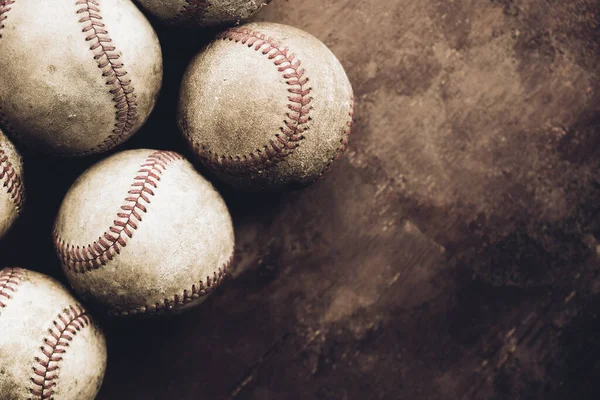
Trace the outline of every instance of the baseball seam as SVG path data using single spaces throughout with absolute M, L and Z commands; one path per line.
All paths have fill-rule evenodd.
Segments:
M 142 213 L 146 213 L 148 206 L 161 178 L 168 165 L 179 160 L 183 160 L 182 156 L 176 153 L 167 151 L 156 151 L 149 155 L 140 167 L 128 192 L 129 196 L 125 198 L 126 204 L 122 205 L 112 226 L 96 241 L 85 246 L 69 244 L 59 237 L 55 230 L 54 235 L 54 241 L 58 256 L 67 268 L 77 273 L 85 273 L 99 268 L 105 265 L 127 245 L 127 239 L 131 239 L 134 233 L 142 219 Z
M 334 163 L 340 158 L 346 149 L 349 142 L 349 138 L 351 133 L 354 121 L 354 104 L 355 106 L 354 96 L 352 96 L 350 101 L 349 120 L 346 124 L 342 137 L 340 140 L 340 144 L 335 153 L 318 177 L 321 177 L 329 171 Z
M 179 160 L 183 160 L 182 156 L 174 152 L 162 151 L 156 151 L 148 156 L 135 177 L 125 200 L 127 204 L 122 205 L 112 226 L 95 242 L 86 246 L 81 246 L 69 244 L 59 237 L 58 232 L 54 232 L 54 243 L 59 258 L 66 267 L 76 273 L 85 273 L 99 268 L 105 265 L 116 256 L 132 237 L 142 219 L 141 214 L 148 212 L 147 205 L 149 205 L 163 173 L 167 169 L 168 165 Z M 208 276 L 205 281 L 200 281 L 182 292 L 160 302 L 121 312 L 112 312 L 109 314 L 124 316 L 130 315 L 158 313 L 186 305 L 197 299 L 210 293 L 219 285 L 229 272 L 232 257 L 223 266 L 213 273 L 213 277 Z
M 18 173 L 8 158 L 8 154 L 3 150 L 0 144 L 0 182 L 3 182 L 1 186 L 5 187 L 7 192 L 15 206 L 17 213 L 20 214 L 25 197 L 24 187 L 21 176 Z
M 245 155 L 219 155 L 211 150 L 204 144 L 192 144 L 196 151 L 205 165 L 233 175 L 247 172 L 249 170 L 257 170 L 277 162 L 290 155 L 299 146 L 299 142 L 304 139 L 304 133 L 309 129 L 310 113 L 312 109 L 311 103 L 313 99 L 311 95 L 312 88 L 308 86 L 309 81 L 299 59 L 278 41 L 259 32 L 246 28 L 232 28 L 218 35 L 217 40 L 227 40 L 242 44 L 268 57 L 282 74 L 288 86 L 288 104 L 283 125 L 268 144 Z
M 109 93 L 113 96 L 115 110 L 115 124 L 111 135 L 98 146 L 90 150 L 78 154 L 83 155 L 106 150 L 121 142 L 129 136 L 137 120 L 137 100 L 131 80 L 124 77 L 129 73 L 124 69 L 120 54 L 115 47 L 103 21 L 100 11 L 98 0 L 77 0 L 76 5 L 77 9 L 76 13 L 81 16 L 78 22 L 83 25 L 82 32 L 87 34 L 85 40 L 91 43 L 90 49 L 94 55 L 94 59 L 106 80 L 106 85 L 110 87 Z
M 1 31 L 5 26 L 4 27 L 4 22 L 7 18 L 7 14 L 11 9 L 11 5 L 15 3 L 15 0 L 3 0 L 1 1 L 0 2 L 0 38 L 2 38 L 2 34 Z
M 40 349 L 43 356 L 34 358 L 33 375 L 31 379 L 32 385 L 30 389 L 30 393 L 37 398 L 41 400 L 51 399 L 55 392 L 54 388 L 57 384 L 58 376 L 59 364 L 63 359 L 63 357 L 74 338 L 83 328 L 89 326 L 90 322 L 89 316 L 81 306 L 71 306 L 58 315 L 48 330 L 49 335 L 43 339 L 43 343 Z
M 0 271 L 0 308 L 6 308 L 9 299 L 10 301 L 13 297 L 14 293 L 16 293 L 21 282 L 24 277 L 24 270 L 17 268 L 6 268 Z
M 170 298 L 166 298 L 162 301 L 151 305 L 147 305 L 131 310 L 116 312 L 109 312 L 109 315 L 116 316 L 129 316 L 147 314 L 156 314 L 184 306 L 200 298 L 208 295 L 214 291 L 221 283 L 229 273 L 233 257 L 233 253 L 228 261 L 222 267 L 215 271 L 212 278 L 208 275 L 204 283 L 201 279 L 198 284 L 193 284 L 190 289 L 186 289 L 180 294 L 176 294 Z
M 185 4 L 181 9 L 176 16 L 168 20 L 167 23 L 172 24 L 177 24 L 183 21 L 186 21 L 200 14 L 204 15 L 208 6 L 208 1 L 204 0 L 186 0 Z

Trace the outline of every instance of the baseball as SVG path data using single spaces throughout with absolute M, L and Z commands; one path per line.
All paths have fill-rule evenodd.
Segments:
M 95 398 L 101 386 L 106 366 L 107 355 L 104 335 L 85 309 L 75 300 L 63 286 L 53 279 L 42 274 L 18 268 L 5 268 L 0 271 L 0 398 L 5 399 L 21 400 L 34 399 L 90 400 Z
M 347 146 L 353 118 L 353 93 L 351 85 L 340 62 L 322 42 L 305 32 L 288 26 L 272 23 L 251 23 L 222 32 L 206 49 L 195 57 L 185 74 L 181 89 L 178 120 L 185 137 L 199 159 L 220 178 L 237 187 L 256 189 L 273 189 L 305 186 L 320 177 L 340 156 Z
M 210 183 L 200 176 L 189 162 L 177 153 L 151 150 L 132 150 L 116 154 L 93 166 L 77 179 L 65 197 L 59 211 L 55 225 L 54 240 L 56 249 L 66 274 L 75 291 L 84 299 L 91 302 L 113 315 L 158 314 L 177 312 L 198 304 L 219 284 L 228 272 L 234 249 L 234 235 L 231 218 L 223 200 Z
M 83 155 L 107 151 L 129 138 L 143 125 L 154 106 L 162 81 L 162 56 L 157 36 L 144 16 L 130 0 L 5 0 L 0 2 L 0 114 L 0 121 L 9 136 L 39 151 L 67 155 Z
M 210 1 L 206 0 L 137 0 L 138 3 L 158 20 L 166 24 L 172 25 L 206 27 L 225 25 L 232 25 L 248 18 L 259 9 L 270 2 L 272 0 L 214 0 Z
M 25 197 L 24 188 L 22 178 L 23 170 L 21 158 L 12 144 L 4 134 L 0 130 L 0 239 L 4 236 L 15 222 L 21 211 Z

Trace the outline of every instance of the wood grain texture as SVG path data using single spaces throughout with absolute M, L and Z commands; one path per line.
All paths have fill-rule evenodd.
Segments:
M 304 29 L 323 40 L 343 62 L 356 91 L 356 120 L 349 150 L 327 177 L 304 191 L 272 195 L 243 195 L 221 186 L 234 218 L 237 248 L 233 277 L 197 311 L 172 319 L 135 322 L 107 320 L 110 365 L 100 399 L 490 399 L 597 399 L 600 395 L 600 320 L 596 317 L 600 306 L 600 182 L 598 178 L 600 145 L 600 2 L 593 0 L 421 0 L 275 0 L 256 19 L 286 23 Z M 50 236 L 53 214 L 71 181 L 91 160 L 77 160 L 61 165 L 26 158 L 31 197 L 26 216 L 0 249 L 6 261 L 60 275 L 52 254 Z M 166 148 L 186 152 L 174 124 L 178 84 L 188 59 L 214 35 L 166 30 L 159 32 L 165 54 L 165 87 L 158 107 L 147 127 L 125 146 Z M 18 245 L 44 243 L 22 253 Z

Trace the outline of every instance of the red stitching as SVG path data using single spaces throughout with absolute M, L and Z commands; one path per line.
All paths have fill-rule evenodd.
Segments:
M 200 280 L 198 284 L 193 284 L 190 290 L 185 290 L 180 294 L 175 294 L 171 299 L 166 298 L 161 302 L 156 303 L 152 305 L 144 305 L 143 307 L 121 312 L 109 312 L 109 315 L 116 316 L 125 316 L 147 314 L 156 314 L 175 309 L 181 307 L 194 301 L 201 297 L 206 296 L 213 292 L 222 282 L 226 278 L 230 271 L 231 264 L 233 259 L 233 254 L 222 267 L 215 271 L 212 278 L 209 276 L 206 277 L 206 282 Z
M 97 0 L 78 0 L 75 4 L 77 8 L 76 13 L 81 16 L 78 22 L 83 24 L 82 32 L 88 34 L 84 40 L 92 42 L 90 48 L 98 65 L 102 72 L 102 76 L 106 78 L 106 85 L 110 86 L 109 92 L 113 97 L 115 105 L 115 124 L 111 135 L 98 146 L 90 150 L 77 153 L 77 155 L 85 155 L 106 150 L 119 143 L 129 136 L 137 120 L 137 100 L 131 81 L 123 78 L 128 74 L 124 69 L 124 64 L 120 62 L 121 56 L 114 46 L 100 14 L 99 4 Z M 6 13 L 11 10 L 10 5 L 14 4 L 16 0 L 0 0 L 0 39 L 2 36 L 1 31 L 7 18 Z M 17 136 L 15 131 L 11 126 L 0 108 L 0 122 L 12 136 Z
M 90 324 L 90 318 L 82 307 L 78 305 L 65 309 L 63 313 L 59 313 L 52 325 L 48 330 L 49 336 L 44 337 L 42 346 L 40 348 L 43 356 L 34 358 L 35 362 L 33 367 L 32 384 L 29 392 L 37 399 L 44 400 L 51 399 L 55 392 L 54 388 L 57 384 L 59 364 L 63 359 L 63 357 L 74 338 L 81 330 Z
M 346 149 L 349 142 L 349 137 L 351 133 L 354 121 L 354 95 L 351 98 L 349 115 L 350 119 L 347 123 L 342 137 L 340 140 L 340 144 L 334 156 L 330 160 L 319 176 L 319 178 L 325 174 L 330 170 L 332 166 L 342 155 Z
M 0 308 L 4 308 L 7 306 L 8 300 L 11 300 L 18 289 L 18 287 L 25 275 L 25 271 L 19 268 L 8 267 L 0 270 Z
M 114 46 L 100 14 L 99 4 L 97 0 L 79 0 L 75 3 L 77 7 L 76 13 L 81 16 L 78 22 L 84 25 L 82 32 L 88 34 L 84 40 L 91 42 L 90 48 L 98 65 L 102 72 L 102 76 L 106 78 L 106 85 L 110 86 L 109 92 L 113 96 L 116 112 L 116 120 L 112 134 L 94 149 L 80 153 L 78 155 L 85 155 L 91 153 L 104 151 L 119 143 L 130 135 L 138 117 L 136 97 L 131 81 L 124 78 L 127 74 L 121 61 L 121 55 Z
M 301 66 L 300 60 L 278 41 L 259 32 L 246 28 L 232 28 L 218 35 L 217 40 L 227 40 L 242 44 L 259 51 L 270 59 L 282 74 L 288 86 L 288 111 L 283 125 L 275 136 L 268 144 L 245 155 L 229 156 L 223 155 L 219 156 L 205 145 L 192 144 L 206 166 L 234 175 L 247 173 L 248 170 L 257 170 L 277 162 L 290 155 L 304 138 L 304 134 L 309 128 L 308 123 L 311 119 L 310 115 L 312 98 L 310 94 L 312 89 L 309 85 L 309 78 L 305 75 L 305 71 Z
M 8 156 L 0 144 L 0 180 L 1 186 L 6 188 L 8 194 L 15 205 L 18 214 L 21 212 L 23 203 L 25 198 L 25 194 L 24 187 L 21 176 L 17 172 L 13 165 L 8 159 Z
M 142 219 L 142 214 L 147 212 L 147 206 L 150 202 L 161 176 L 169 164 L 184 159 L 180 154 L 167 151 L 156 151 L 149 155 L 141 166 L 132 184 L 125 200 L 125 204 L 121 206 L 113 225 L 94 242 L 85 246 L 68 244 L 58 236 L 55 230 L 54 235 L 54 243 L 59 257 L 65 266 L 77 273 L 85 273 L 105 265 L 127 245 L 127 240 L 132 238 L 134 233 Z
M 11 9 L 10 5 L 14 4 L 16 0 L 1 0 L 0 3 L 0 38 L 2 38 L 2 35 L 1 30 L 5 27 L 4 22 L 7 18 L 7 14 Z

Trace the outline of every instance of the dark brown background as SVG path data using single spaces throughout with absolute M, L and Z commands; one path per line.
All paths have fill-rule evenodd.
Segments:
M 598 399 L 600 395 L 600 176 L 600 2 L 596 0 L 276 0 L 259 14 L 258 19 L 286 23 L 307 30 L 327 43 L 345 65 L 356 92 L 357 118 L 349 151 L 327 177 L 304 191 L 275 195 L 247 195 L 219 186 L 232 210 L 238 240 L 234 276 L 198 309 L 176 318 L 136 322 L 102 319 L 108 335 L 110 362 L 100 399 Z M 97 159 L 60 160 L 26 157 L 28 208 L 14 231 L 0 246 L 1 263 L 20 265 L 62 278 L 50 241 L 51 224 L 63 195 L 78 174 Z M 178 84 L 188 59 L 215 33 L 160 29 L 165 58 L 165 84 L 160 103 L 146 127 L 124 147 L 170 148 L 187 153 L 174 124 Z

